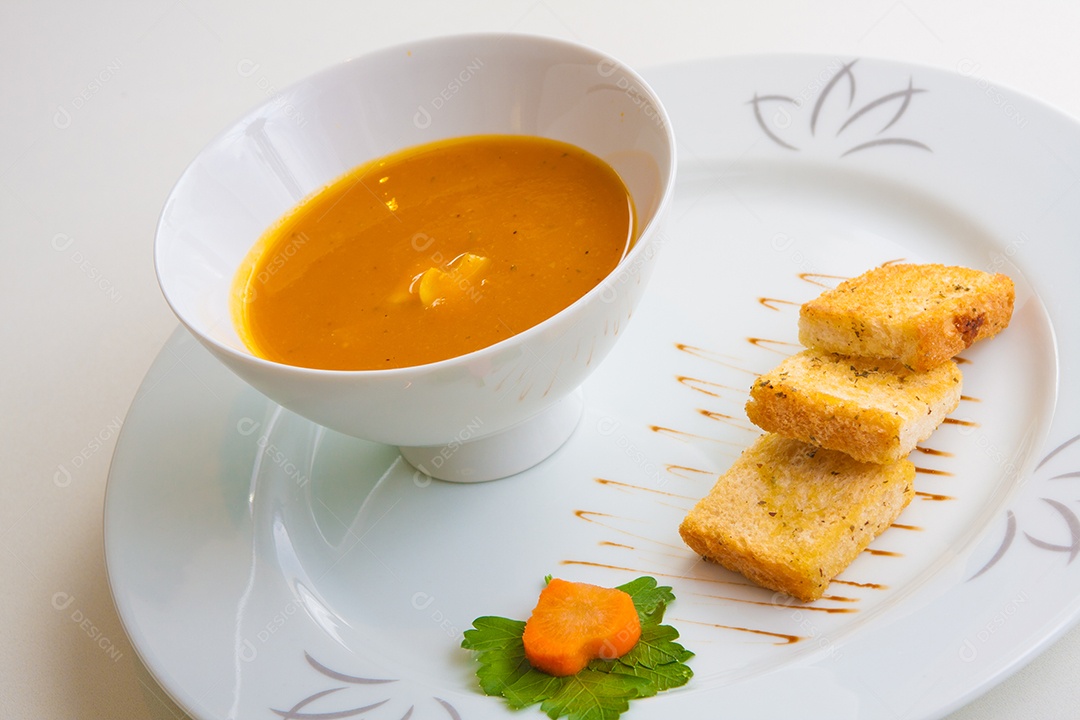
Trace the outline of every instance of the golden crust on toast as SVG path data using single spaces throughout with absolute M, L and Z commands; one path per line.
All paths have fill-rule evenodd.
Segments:
M 709 494 L 697 503 L 680 525 L 679 532 L 686 544 L 698 554 L 742 575 L 762 586 L 808 602 L 820 598 L 833 578 L 847 567 L 871 542 L 893 522 L 913 497 L 914 464 L 904 460 L 884 465 L 861 463 L 843 453 L 819 448 L 773 434 L 762 435 L 717 481 Z
M 897 361 L 849 357 L 813 350 L 805 350 L 789 358 L 753 383 L 745 409 L 749 419 L 762 429 L 826 448 L 845 452 L 856 460 L 883 464 L 904 458 L 922 441 L 928 438 L 960 401 L 962 377 L 957 364 L 950 360 L 926 372 L 913 372 Z
M 801 306 L 799 324 L 799 340 L 804 346 L 845 355 L 896 359 L 916 371 L 931 369 L 953 357 L 977 341 L 994 336 L 1010 323 L 1015 294 L 1013 280 L 1002 274 L 993 274 L 962 267 L 933 264 L 892 264 L 879 267 L 841 284 Z

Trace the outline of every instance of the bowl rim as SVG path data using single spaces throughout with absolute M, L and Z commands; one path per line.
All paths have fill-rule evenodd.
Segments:
M 611 279 L 627 268 L 646 252 L 656 253 L 651 236 L 659 230 L 658 223 L 665 208 L 671 203 L 676 182 L 677 160 L 677 144 L 669 115 L 655 90 L 632 68 L 611 55 L 587 44 L 543 35 L 509 32 L 473 32 L 429 37 L 396 44 L 349 57 L 300 78 L 234 119 L 202 146 L 180 174 L 167 194 L 155 226 L 153 260 L 159 290 L 173 313 L 184 327 L 203 344 L 209 344 L 215 352 L 237 362 L 253 365 L 264 370 L 280 371 L 317 378 L 352 378 L 393 379 L 418 374 L 425 374 L 454 366 L 466 366 L 503 351 L 511 344 L 527 342 L 531 336 L 542 333 L 553 320 L 571 313 L 577 306 L 593 301 L 593 297 L 603 292 Z M 497 342 L 464 354 L 428 363 L 391 368 L 351 370 L 316 368 L 288 364 L 262 358 L 250 352 L 241 351 L 198 330 L 177 307 L 166 290 L 162 254 L 162 236 L 168 210 L 173 198 L 206 151 L 234 133 L 237 127 L 275 104 L 277 97 L 314 81 L 342 72 L 353 63 L 364 62 L 377 63 L 380 58 L 427 47 L 466 42 L 511 39 L 596 55 L 598 62 L 608 60 L 643 91 L 659 118 L 667 139 L 669 172 L 652 218 L 640 228 L 634 244 L 603 279 L 571 304 L 537 324 Z M 640 242 L 648 236 L 650 241 Z

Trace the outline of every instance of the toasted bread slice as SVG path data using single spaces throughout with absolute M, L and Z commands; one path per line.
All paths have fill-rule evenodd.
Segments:
M 1014 302 L 1014 284 L 1007 276 L 955 266 L 896 264 L 879 267 L 845 282 L 803 305 L 800 310 L 799 340 L 805 346 L 845 355 L 896 359 L 917 371 L 928 370 L 955 356 L 976 341 L 993 336 L 1009 325 Z
M 696 553 L 741 574 L 760 585 L 810 602 L 821 597 L 831 580 L 847 567 L 874 538 L 889 527 L 913 497 L 914 465 L 905 459 L 885 466 L 858 462 L 843 453 L 823 449 L 768 433 L 759 438 L 716 483 L 711 492 L 690 511 L 678 528 L 684 541 Z
M 962 376 L 955 362 L 950 361 L 924 372 L 913 372 L 897 361 L 849 357 L 812 350 L 806 350 L 790 357 L 754 382 L 745 410 L 749 419 L 762 429 L 826 448 L 841 451 L 860 461 L 884 464 L 904 458 L 923 440 L 929 437 L 949 413 L 957 407 L 961 396 Z

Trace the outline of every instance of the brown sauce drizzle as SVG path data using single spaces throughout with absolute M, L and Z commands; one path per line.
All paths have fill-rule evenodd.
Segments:
M 669 464 L 664 467 L 668 472 L 678 477 L 686 479 L 695 479 L 691 476 L 698 475 L 705 475 L 715 479 L 720 474 L 714 471 L 693 468 L 688 466 L 674 465 Z
M 821 282 L 819 279 L 833 279 L 843 281 L 851 278 L 845 276 L 829 275 L 825 274 L 804 272 L 805 273 L 799 273 L 797 277 L 805 282 L 829 289 L 833 289 L 834 285 Z
M 742 372 L 758 377 L 761 373 L 755 372 L 731 363 L 731 358 L 706 349 L 682 343 L 675 343 L 675 347 L 679 350 L 696 357 Z
M 680 580 L 697 581 L 722 585 L 730 585 L 740 587 L 753 588 L 758 587 L 748 582 L 733 580 L 723 580 L 715 578 L 708 578 L 674 574 L 652 570 L 627 567 L 583 560 L 571 560 L 560 560 L 560 565 L 575 565 L 589 567 L 597 567 L 660 577 L 666 577 Z
M 730 597 L 731 596 L 725 596 L 705 594 L 695 594 L 701 597 L 705 597 L 715 599 L 761 606 L 787 608 L 803 611 L 820 612 L 831 614 L 842 614 L 859 612 L 859 608 L 841 607 L 822 607 L 814 605 L 802 604 L 790 604 Z
M 855 587 L 879 590 L 889 589 L 887 585 L 875 583 L 861 583 L 853 581 L 833 579 L 832 583 L 837 585 L 837 583 Z
M 614 542 L 608 541 L 600 541 L 598 544 L 601 546 L 615 547 L 624 549 L 635 550 L 636 548 L 632 546 Z
M 805 639 L 803 636 L 772 632 L 763 630 L 698 621 L 681 618 L 672 618 L 672 620 L 678 623 L 687 623 L 722 629 L 774 637 L 784 642 L 777 642 L 772 644 L 779 645 L 786 645 L 795 643 Z
M 943 424 L 959 425 L 969 427 L 980 427 L 981 425 L 977 422 L 974 421 L 962 420 L 948 417 L 943 420 Z
M 916 450 L 922 453 L 929 455 L 945 457 L 954 457 L 953 453 L 926 447 L 916 446 Z
M 746 337 L 747 341 L 754 346 L 780 354 L 786 357 L 791 354 L 773 346 L 783 346 L 801 348 L 801 344 L 755 337 Z
M 892 523 L 891 527 L 904 530 L 917 531 L 922 531 L 925 529 L 921 526 L 896 523 Z
M 773 304 L 783 304 L 795 306 L 800 306 L 800 303 L 776 298 L 766 297 L 759 297 L 758 302 L 764 306 L 775 311 L 781 310 Z
M 871 555 L 877 556 L 892 557 L 904 557 L 903 553 L 893 551 L 879 550 L 871 548 L 867 548 L 863 551 Z
M 945 501 L 954 500 L 956 497 L 940 494 L 930 493 L 916 490 L 915 495 L 920 497 L 925 500 L 932 501 Z
M 949 471 L 927 468 L 916 466 L 916 472 L 919 473 L 938 476 L 947 476 L 951 477 L 955 474 Z
M 649 429 L 654 432 L 661 434 L 669 434 L 677 437 L 682 436 L 686 438 L 690 438 L 708 440 L 712 439 L 704 436 L 657 425 L 650 425 Z
M 734 442 L 706 436 L 657 425 L 650 425 L 649 429 L 654 432 L 661 434 L 667 434 L 685 442 L 688 439 L 692 439 L 703 440 L 720 444 L 729 445 L 740 449 L 740 453 L 745 446 Z
M 648 492 L 675 498 L 697 501 L 700 498 L 678 494 L 644 486 L 598 477 L 594 480 L 601 485 L 610 485 Z
M 719 398 L 722 397 L 721 393 L 713 390 L 711 388 L 721 389 L 734 391 L 743 394 L 747 394 L 747 388 L 738 388 L 687 376 L 677 375 L 676 380 L 693 390 L 710 396 Z
M 619 518 L 616 516 L 596 511 L 580 510 L 573 511 L 575 516 L 587 522 L 593 523 L 618 533 L 625 535 L 663 547 L 682 551 L 686 550 L 685 546 L 666 543 L 646 536 L 633 533 L 603 522 L 597 518 Z M 570 561 L 563 561 L 564 565 L 570 563 Z M 590 564 L 582 562 L 581 564 Z
M 756 433 L 759 431 L 748 424 L 733 416 L 719 412 L 702 409 L 697 409 L 698 413 L 710 419 L 730 425 L 736 428 Z
M 723 413 L 698 408 L 696 412 L 710 419 L 717 420 L 736 420 L 736 417 Z
M 981 399 L 973 396 L 961 395 L 961 401 L 978 402 L 982 402 Z
M 596 522 L 592 517 L 617 517 L 609 514 L 596 511 L 580 510 L 573 511 L 575 516 L 588 522 Z

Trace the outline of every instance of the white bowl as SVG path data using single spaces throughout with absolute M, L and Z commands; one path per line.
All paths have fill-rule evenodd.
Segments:
M 657 97 L 636 74 L 598 51 L 562 41 L 528 36 L 479 34 L 427 40 L 355 58 L 298 82 L 235 123 L 205 148 L 182 175 L 167 200 L 156 233 L 155 260 L 160 288 L 178 318 L 212 353 L 241 378 L 283 406 L 327 427 L 358 437 L 399 446 L 407 460 L 432 476 L 459 481 L 488 480 L 518 472 L 547 457 L 570 436 L 581 414 L 580 384 L 608 353 L 640 299 L 655 258 L 659 223 L 673 192 L 676 147 L 668 119 Z M 370 371 L 331 371 L 295 367 L 259 359 L 246 349 L 233 324 L 230 305 L 234 275 L 252 246 L 268 227 L 304 198 L 357 165 L 400 149 L 449 137 L 490 133 L 537 135 L 576 144 L 605 160 L 620 174 L 634 198 L 641 234 L 635 246 L 606 280 L 568 308 L 533 328 L 486 348 L 453 359 L 415 367 Z

